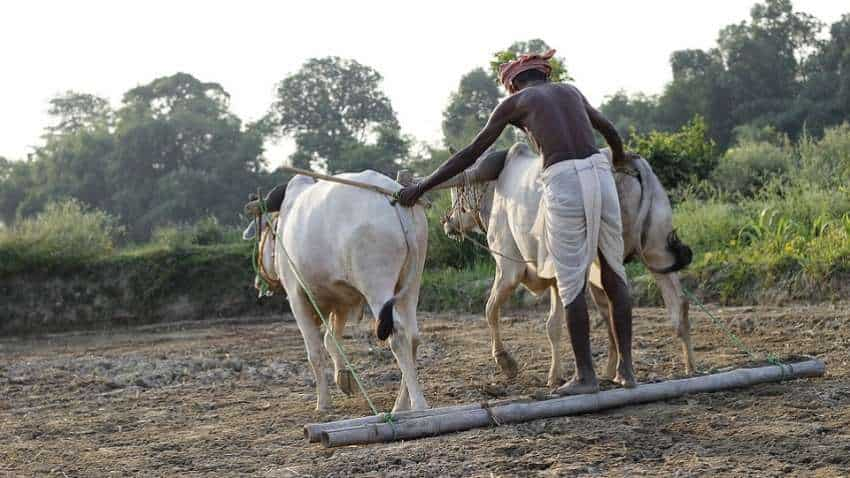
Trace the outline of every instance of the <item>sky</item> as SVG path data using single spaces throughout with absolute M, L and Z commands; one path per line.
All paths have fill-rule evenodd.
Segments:
M 431 144 L 439 143 L 442 112 L 462 75 L 474 68 L 486 66 L 493 53 L 520 39 L 542 38 L 562 55 L 576 84 L 595 105 L 619 90 L 659 94 L 670 79 L 669 55 L 677 49 L 714 47 L 720 27 L 749 18 L 750 0 L 535 1 L 325 1 L 237 1 L 149 0 L 144 2 L 27 0 L 0 3 L 0 156 L 20 160 L 38 144 L 44 128 L 50 122 L 47 100 L 69 89 L 104 96 L 117 108 L 123 93 L 133 87 L 179 71 L 190 73 L 203 81 L 219 82 L 231 95 L 231 109 L 245 121 L 257 119 L 267 111 L 273 99 L 275 85 L 311 57 L 336 56 L 351 58 L 377 69 L 384 77 L 383 87 L 397 113 L 404 132 Z M 850 10 L 846 0 L 794 0 L 795 7 L 831 24 Z M 291 148 L 285 143 L 267 152 L 272 165 L 281 162 Z

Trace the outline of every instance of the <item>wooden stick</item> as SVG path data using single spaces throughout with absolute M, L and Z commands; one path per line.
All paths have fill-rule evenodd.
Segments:
M 394 422 L 406 421 L 412 419 L 454 413 L 462 411 L 480 409 L 486 407 L 490 407 L 512 403 L 533 401 L 531 399 L 507 399 L 486 403 L 478 403 L 440 407 L 426 410 L 416 411 L 402 411 L 391 415 Z M 304 428 L 305 437 L 311 442 L 316 442 L 320 441 L 322 432 L 326 431 L 350 428 L 375 423 L 386 423 L 386 416 L 391 414 L 386 413 L 382 413 L 378 415 L 350 419 L 346 419 L 329 422 L 307 424 Z
M 374 423 L 343 429 L 325 431 L 321 433 L 321 442 L 327 447 L 412 439 L 495 425 L 523 422 L 530 420 L 595 412 L 612 408 L 675 398 L 688 394 L 719 391 L 794 378 L 823 376 L 826 367 L 822 361 L 815 359 L 790 365 L 778 366 L 774 365 L 748 369 L 740 369 L 722 373 L 642 385 L 632 389 L 615 389 L 592 394 L 572 396 L 529 403 L 513 403 L 407 420 L 392 424 Z
M 323 423 L 314 423 L 305 425 L 304 428 L 305 437 L 311 442 L 316 442 L 320 441 L 322 432 L 326 431 L 349 428 L 376 423 L 385 423 L 386 419 L 387 413 L 382 413 L 378 415 L 336 421 Z M 483 408 L 481 403 L 460 405 L 436 408 L 420 411 L 409 411 L 399 412 L 392 415 L 393 420 L 397 422 L 414 418 L 420 418 Z
M 278 169 L 300 175 L 308 176 L 317 179 L 343 184 L 368 190 L 394 198 L 396 192 L 379 186 L 335 176 L 333 176 L 284 165 L 280 165 Z M 427 199 L 421 198 L 417 202 L 425 207 L 429 207 L 432 205 Z

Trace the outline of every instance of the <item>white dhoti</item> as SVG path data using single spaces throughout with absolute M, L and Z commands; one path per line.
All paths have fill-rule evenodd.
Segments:
M 603 154 L 599 153 L 582 160 L 561 161 L 542 171 L 543 197 L 537 221 L 534 228 L 539 236 L 538 276 L 557 278 L 559 293 L 564 305 L 571 304 L 585 286 L 593 264 L 594 275 L 598 275 L 597 253 L 601 252 L 612 269 L 628 284 L 623 263 L 624 250 L 620 208 L 616 186 L 609 162 Z M 592 277 L 594 284 L 601 285 L 598 277 Z

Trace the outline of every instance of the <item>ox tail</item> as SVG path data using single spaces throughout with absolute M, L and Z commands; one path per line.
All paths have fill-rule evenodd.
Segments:
M 692 249 L 686 244 L 681 241 L 678 236 L 675 229 L 668 234 L 666 248 L 674 256 L 674 263 L 670 266 L 660 270 L 653 270 L 653 272 L 664 274 L 679 271 L 691 264 L 693 256 Z
M 395 304 L 397 300 L 407 294 L 421 272 L 419 268 L 419 249 L 415 234 L 415 221 L 412 220 L 414 208 L 403 208 L 399 205 L 394 206 L 404 236 L 407 249 L 407 254 L 399 275 L 398 292 L 382 306 L 378 315 L 376 334 L 379 340 L 385 340 L 395 331 Z
M 379 314 L 376 332 L 378 339 L 385 340 L 391 335 L 394 330 L 394 315 L 393 311 L 396 300 L 396 297 L 393 297 L 382 306 Z
M 637 217 L 633 224 L 634 229 L 632 237 L 639 238 L 639 246 L 642 251 L 645 239 L 645 229 L 648 225 L 648 219 L 653 200 L 652 193 L 653 189 L 649 184 L 654 175 L 650 165 L 643 157 L 637 156 L 630 161 L 638 171 L 638 180 L 641 186 L 641 195 L 638 210 Z

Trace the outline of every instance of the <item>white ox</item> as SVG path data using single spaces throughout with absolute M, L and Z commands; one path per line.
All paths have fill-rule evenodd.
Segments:
M 326 181 L 317 181 L 305 176 L 296 176 L 289 181 L 276 226 L 276 239 L 265 241 L 261 256 L 267 272 L 274 270 L 285 288 L 295 319 L 304 339 L 308 359 L 316 378 L 317 410 L 326 410 L 330 404 L 325 355 L 322 349 L 321 323 L 287 258 L 288 254 L 331 326 L 324 334 L 324 348 L 330 354 L 333 364 L 335 381 L 344 394 L 354 393 L 356 385 L 333 341 L 334 337 L 341 342 L 346 321 L 360 317 L 365 303 L 377 319 L 377 335 L 380 340 L 388 339 L 402 373 L 401 385 L 393 410 L 424 409 L 428 407 L 418 380 L 415 359 L 419 336 L 416 312 L 427 245 L 427 224 L 424 209 L 420 205 L 409 209 L 391 205 L 389 198 L 371 191 Z M 401 189 L 398 183 L 373 170 L 339 176 L 393 190 Z
M 517 365 L 502 343 L 499 324 L 501 307 L 520 283 L 537 295 L 549 288 L 551 298 L 547 329 L 552 355 L 547 385 L 554 387 L 563 382 L 563 374 L 560 362 L 560 340 L 566 312 L 558 295 L 555 280 L 540 277 L 537 272 L 539 239 L 532 232 L 541 202 L 542 192 L 538 179 L 543 162 L 525 143 L 517 143 L 509 150 L 504 167 L 497 180 L 486 183 L 478 194 L 480 201 L 479 214 L 474 208 L 455 211 L 444 220 L 444 231 L 451 236 L 471 232 L 486 232 L 489 246 L 496 264 L 496 274 L 485 312 L 491 333 L 493 357 L 501 371 L 511 378 L 517 373 Z M 672 226 L 672 210 L 668 196 L 646 160 L 636 155 L 630 155 L 627 172 L 619 171 L 615 173 L 623 225 L 625 259 L 637 258 L 651 271 L 662 294 L 675 334 L 680 339 L 686 371 L 691 375 L 695 369 L 688 317 L 688 303 L 683 294 L 677 272 L 691 262 L 691 250 L 678 239 Z M 608 324 L 609 346 L 606 374 L 612 378 L 616 372 L 618 355 L 610 325 L 607 297 L 592 272 L 589 288 L 600 313 Z M 456 190 L 452 188 L 452 201 L 457 204 Z M 458 183 L 457 177 L 439 187 Z

